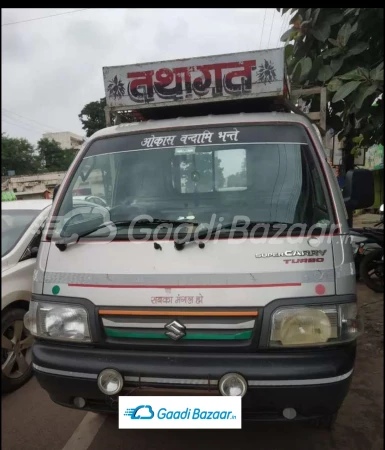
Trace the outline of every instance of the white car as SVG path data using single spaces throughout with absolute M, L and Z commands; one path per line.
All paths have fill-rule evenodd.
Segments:
M 31 352 L 32 338 L 23 323 L 24 314 L 28 309 L 28 305 L 31 295 L 33 276 L 38 249 L 40 244 L 42 228 L 51 208 L 52 200 L 45 200 L 21 200 L 2 202 L 2 223 L 1 236 L 2 258 L 2 297 L 1 302 L 2 316 L 1 320 L 2 348 L 2 392 L 10 392 L 22 386 L 32 375 Z
M 73 200 L 75 204 L 76 203 L 80 204 L 84 202 L 86 204 L 90 204 L 88 203 L 95 204 L 101 206 L 106 207 L 107 205 L 106 201 L 102 198 L 98 196 L 90 195 L 87 195 L 83 196 L 73 196 Z

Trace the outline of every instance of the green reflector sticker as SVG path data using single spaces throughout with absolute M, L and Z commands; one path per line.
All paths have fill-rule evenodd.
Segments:
M 60 291 L 60 287 L 58 285 L 54 285 L 56 286 L 53 286 L 52 290 L 52 294 L 57 295 L 58 295 Z
M 226 334 L 200 333 L 188 334 L 180 340 L 243 340 L 250 339 L 252 334 L 251 330 L 247 331 L 239 332 L 232 334 Z M 124 331 L 112 328 L 105 327 L 105 331 L 107 336 L 117 338 L 145 339 L 171 339 L 164 334 L 153 333 L 149 332 L 138 332 Z

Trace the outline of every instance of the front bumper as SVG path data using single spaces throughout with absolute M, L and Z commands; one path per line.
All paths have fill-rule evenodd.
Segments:
M 124 376 L 125 386 L 120 395 L 142 395 L 158 393 L 176 395 L 202 394 L 219 395 L 218 384 L 221 377 L 227 373 L 234 372 L 242 374 L 248 382 L 248 390 L 242 401 L 243 415 L 244 419 L 261 420 L 283 419 L 282 412 L 284 408 L 294 408 L 297 412 L 297 419 L 312 419 L 335 413 L 339 409 L 348 391 L 353 370 L 356 348 L 354 343 L 347 345 L 313 350 L 267 351 L 252 354 L 226 353 L 211 354 L 199 353 L 139 352 L 123 350 L 64 346 L 37 340 L 33 347 L 33 361 L 35 373 L 40 384 L 49 394 L 53 401 L 64 406 L 75 407 L 73 401 L 74 397 L 82 397 L 87 401 L 84 409 L 99 412 L 117 412 L 117 398 L 110 398 L 100 392 L 97 386 L 97 376 L 103 369 L 110 368 L 118 370 Z

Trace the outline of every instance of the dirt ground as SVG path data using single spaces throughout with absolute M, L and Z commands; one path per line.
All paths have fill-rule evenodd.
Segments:
M 368 289 L 364 284 L 358 284 L 358 299 L 361 315 L 364 321 L 365 332 L 359 341 L 355 374 L 350 392 L 345 401 L 337 422 L 336 432 L 334 433 L 339 444 L 338 448 L 344 448 L 371 449 L 375 450 L 384 448 L 383 434 L 384 420 L 383 414 L 384 398 L 384 362 L 383 358 L 384 342 L 384 331 L 383 327 L 384 315 L 384 299 L 383 294 L 377 294 Z M 354 227 L 371 226 L 379 222 L 379 215 L 365 214 L 354 219 Z M 355 442 L 355 448 L 349 445 L 341 446 L 344 442 L 348 444 L 353 438 Z
M 353 226 L 358 228 L 363 227 L 372 227 L 380 222 L 380 215 L 378 214 L 360 214 L 362 215 L 357 215 L 353 217 Z
M 357 449 L 377 450 L 384 448 L 383 418 L 384 396 L 384 362 L 383 358 L 384 342 L 384 331 L 383 327 L 384 317 L 384 298 L 382 294 L 377 294 L 370 290 L 364 285 L 360 283 L 358 287 L 358 298 L 360 314 L 364 321 L 365 332 L 359 340 L 356 365 L 351 389 L 340 411 L 335 430 L 333 434 L 336 446 L 333 448 L 344 449 Z

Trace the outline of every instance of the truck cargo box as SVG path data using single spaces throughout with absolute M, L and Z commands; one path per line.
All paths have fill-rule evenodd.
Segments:
M 103 73 L 108 111 L 138 111 L 147 118 L 166 118 L 181 115 L 199 115 L 258 111 L 268 111 L 271 104 L 288 96 L 288 86 L 285 74 L 283 48 L 273 49 L 194 58 L 123 66 L 103 67 Z

